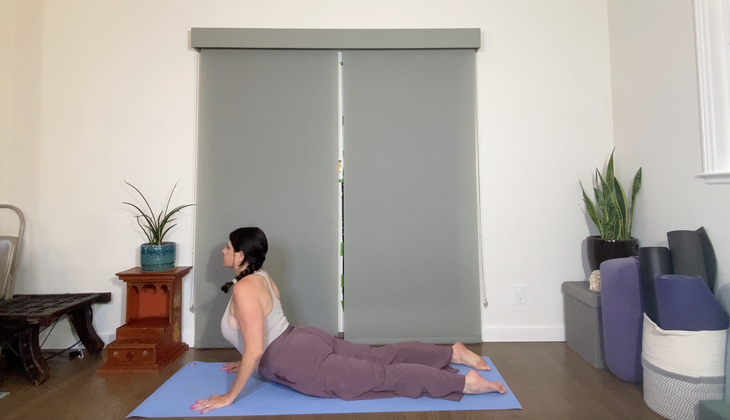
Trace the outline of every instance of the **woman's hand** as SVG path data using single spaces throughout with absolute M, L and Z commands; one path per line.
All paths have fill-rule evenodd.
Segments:
M 238 372 L 240 365 L 240 361 L 235 361 L 237 362 L 233 362 L 225 363 L 223 366 L 221 370 L 226 372 L 227 373 L 233 373 Z
M 201 410 L 199 414 L 204 414 L 214 409 L 225 407 L 231 405 L 232 401 L 229 401 L 227 395 L 211 395 L 208 399 L 204 400 L 198 400 L 191 406 L 191 410 L 196 411 Z

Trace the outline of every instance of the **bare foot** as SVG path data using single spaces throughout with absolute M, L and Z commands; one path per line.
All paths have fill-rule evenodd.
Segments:
M 458 342 L 452 346 L 453 352 L 451 363 L 453 363 L 465 365 L 478 370 L 492 370 L 481 357 L 469 350 L 461 343 Z
M 502 394 L 506 394 L 506 389 L 501 382 L 492 381 L 488 381 L 482 377 L 477 371 L 472 370 L 466 375 L 465 384 L 463 392 L 465 394 L 482 394 L 496 392 Z

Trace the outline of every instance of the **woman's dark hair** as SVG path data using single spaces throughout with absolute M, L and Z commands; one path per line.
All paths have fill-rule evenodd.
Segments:
M 229 236 L 234 252 L 243 252 L 245 258 L 241 265 L 246 265 L 244 269 L 236 276 L 236 280 L 240 280 L 246 276 L 260 269 L 264 263 L 268 249 L 268 244 L 266 236 L 260 228 L 256 227 L 242 227 L 231 232 Z M 229 290 L 234 284 L 234 282 L 228 282 L 220 288 L 227 294 Z

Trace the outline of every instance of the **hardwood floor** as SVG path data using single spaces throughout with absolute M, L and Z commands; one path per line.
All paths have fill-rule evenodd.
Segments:
M 489 343 L 468 345 L 473 351 L 490 357 L 522 405 L 523 410 L 390 413 L 290 416 L 266 416 L 267 420 L 303 419 L 312 420 L 420 420 L 585 419 L 663 419 L 644 404 L 641 384 L 623 383 L 607 370 L 596 370 L 562 342 L 558 343 Z M 95 372 L 103 363 L 102 356 L 70 360 L 65 354 L 50 360 L 51 378 L 36 388 L 28 381 L 23 371 L 9 369 L 0 361 L 0 390 L 11 393 L 0 400 L 0 417 L 4 420 L 123 419 L 183 365 L 191 361 L 219 362 L 234 360 L 239 356 L 234 349 L 204 350 L 191 349 L 158 374 L 144 374 L 100 376 Z M 216 417 L 221 420 L 234 417 Z

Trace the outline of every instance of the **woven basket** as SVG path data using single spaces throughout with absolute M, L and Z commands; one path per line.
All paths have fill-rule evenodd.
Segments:
M 727 336 L 727 330 L 711 331 L 665 331 L 658 327 L 651 319 L 644 315 L 642 354 L 642 363 L 644 378 L 644 401 L 653 411 L 671 420 L 697 419 L 699 400 L 722 400 L 724 392 L 725 372 L 725 352 Z

